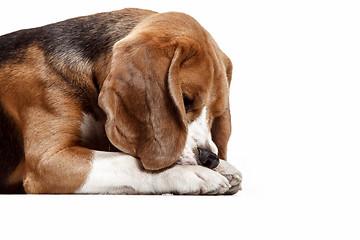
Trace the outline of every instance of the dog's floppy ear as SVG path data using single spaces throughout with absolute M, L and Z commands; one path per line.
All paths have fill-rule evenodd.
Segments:
M 224 113 L 214 119 L 211 129 L 212 139 L 218 148 L 218 155 L 220 159 L 226 160 L 227 158 L 227 145 L 230 137 L 231 131 L 231 116 L 230 111 L 229 100 L 227 99 L 226 109 Z M 230 86 L 232 75 L 232 64 L 229 58 L 227 57 L 225 58 L 226 72 L 226 78 L 227 76 L 228 85 Z
M 140 158 L 145 169 L 156 170 L 169 166 L 177 161 L 184 148 L 187 135 L 187 123 L 185 109 L 183 103 L 181 86 L 177 75 L 184 60 L 188 56 L 189 46 L 178 43 L 174 44 L 167 43 L 160 43 L 142 36 L 128 36 L 114 45 L 110 72 L 103 84 L 99 97 L 99 104 L 107 115 L 105 130 L 108 137 L 112 144 L 122 151 Z

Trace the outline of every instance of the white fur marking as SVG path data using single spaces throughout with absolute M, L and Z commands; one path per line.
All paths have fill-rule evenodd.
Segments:
M 197 151 L 197 148 L 203 148 L 213 152 L 213 153 L 217 154 L 218 150 L 215 144 L 212 140 L 211 133 L 209 127 L 207 116 L 207 109 L 205 106 L 198 118 L 189 124 L 188 129 L 188 133 L 185 148 L 177 163 L 186 165 L 190 164 L 192 165 L 197 164 L 196 158 L 194 152 Z
M 92 164 L 92 168 L 85 183 L 76 193 L 115 193 L 121 188 L 128 188 L 138 187 L 135 183 L 139 183 L 139 179 L 132 175 L 140 171 L 139 167 L 137 163 L 136 159 L 129 155 L 121 153 L 95 151 L 94 154 Z
M 106 152 L 94 151 L 91 170 L 84 185 L 75 193 L 101 193 L 124 194 L 161 194 L 168 193 L 191 194 L 222 194 L 229 190 L 231 186 L 226 178 L 217 172 L 201 166 L 188 166 L 176 165 L 166 170 L 158 172 L 145 171 L 141 168 L 141 164 L 139 160 L 129 155 L 121 153 Z

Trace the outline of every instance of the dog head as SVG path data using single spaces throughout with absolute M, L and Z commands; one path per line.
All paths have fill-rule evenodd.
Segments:
M 182 161 L 199 162 L 200 158 L 214 154 L 225 160 L 227 143 L 230 135 L 229 89 L 232 69 L 232 64 L 228 57 L 221 51 L 212 37 L 196 20 L 186 14 L 170 12 L 170 13 L 155 14 L 145 19 L 134 28 L 129 35 L 116 43 L 113 48 L 111 67 L 110 71 L 102 86 L 99 98 L 99 104 L 107 115 L 105 130 L 108 137 L 112 144 L 122 151 L 140 158 L 145 169 L 155 170 L 170 166 L 179 159 Z

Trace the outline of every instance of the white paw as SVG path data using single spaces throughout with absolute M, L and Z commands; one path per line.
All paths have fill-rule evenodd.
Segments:
M 231 187 L 228 180 L 223 176 L 216 172 L 210 169 L 201 166 L 187 165 L 175 165 L 169 169 L 164 171 L 163 179 L 166 184 L 163 184 L 169 189 L 165 189 L 159 190 L 164 193 L 187 194 L 195 195 L 202 194 L 210 194 L 214 195 L 223 194 L 228 191 Z
M 232 165 L 226 161 L 222 160 L 221 159 L 219 164 L 214 170 L 222 175 L 227 178 L 227 179 L 232 187 L 224 194 L 234 194 L 240 190 L 241 190 L 242 174 Z

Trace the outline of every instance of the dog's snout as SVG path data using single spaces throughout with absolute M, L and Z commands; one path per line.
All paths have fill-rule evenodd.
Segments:
M 219 162 L 219 160 L 218 156 L 214 153 L 210 151 L 200 148 L 198 148 L 199 156 L 199 161 L 201 165 L 209 168 L 212 169 L 218 166 Z

